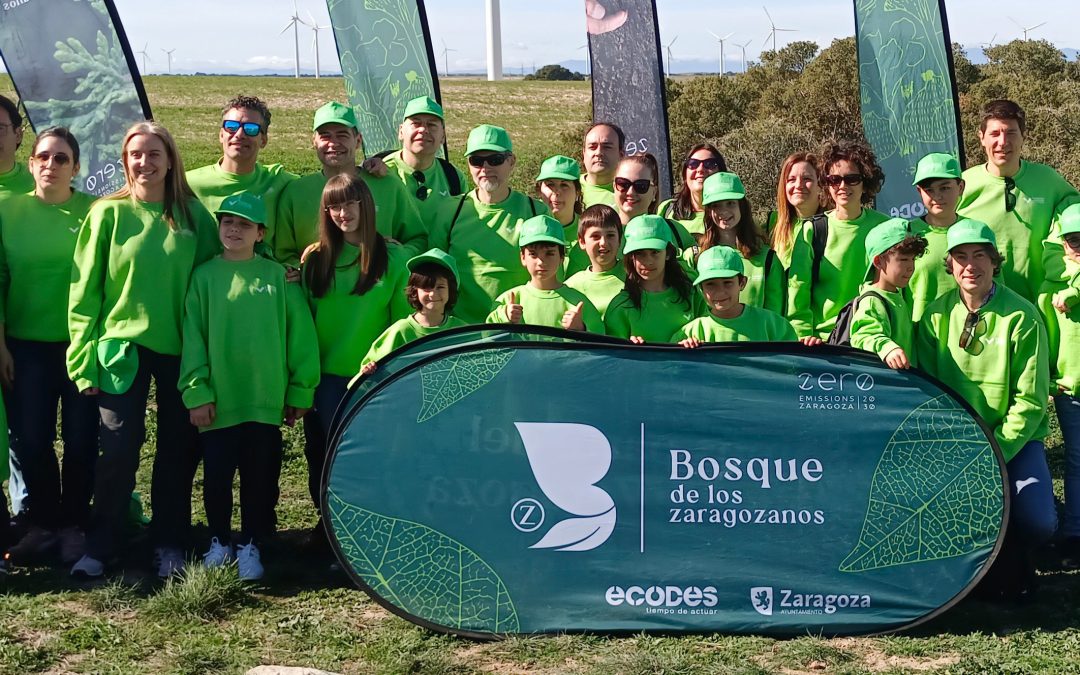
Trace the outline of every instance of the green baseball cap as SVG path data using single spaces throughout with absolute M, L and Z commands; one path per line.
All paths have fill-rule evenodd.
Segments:
M 671 226 L 663 217 L 648 214 L 637 216 L 629 221 L 624 230 L 624 255 L 639 250 L 665 250 L 672 242 Z
M 457 267 L 455 259 L 450 255 L 441 249 L 437 248 L 433 248 L 421 254 L 411 258 L 407 262 L 407 268 L 411 273 L 418 266 L 425 263 L 432 263 L 441 266 L 450 272 L 456 286 L 460 285 Z
M 725 200 L 741 199 L 745 197 L 745 189 L 739 176 L 733 173 L 725 172 L 720 172 L 708 176 L 705 180 L 703 186 L 702 204 L 706 205 Z
M 988 244 L 996 247 L 996 237 L 989 225 L 979 221 L 965 218 L 960 220 L 947 229 L 947 249 L 951 251 L 955 247 L 967 244 Z
M 543 162 L 536 178 L 537 182 L 550 179 L 555 179 L 571 181 L 578 181 L 581 175 L 580 166 L 578 162 L 572 158 L 560 155 L 556 155 L 548 158 Z
M 359 128 L 355 113 L 352 108 L 336 101 L 332 101 L 325 104 L 315 111 L 314 117 L 313 130 L 317 131 L 321 126 L 331 123 L 337 123 L 355 129 Z
M 704 281 L 721 278 L 729 278 L 744 274 L 744 267 L 742 255 L 736 250 L 728 246 L 720 245 L 708 248 L 700 254 L 696 267 L 699 274 L 693 285 L 700 286 Z
M 900 218 L 891 218 L 872 228 L 865 238 L 865 250 L 867 263 L 866 280 L 872 280 L 874 276 L 874 259 L 905 240 L 911 233 L 910 221 Z
M 508 133 L 504 128 L 492 125 L 483 124 L 472 129 L 468 137 L 465 155 L 467 156 L 479 151 L 512 152 L 512 144 Z
M 426 114 L 434 116 L 444 120 L 444 110 L 440 104 L 428 96 L 421 96 L 408 101 L 404 110 L 403 119 L 407 119 L 415 115 L 422 114 Z
M 129 390 L 132 385 L 139 367 L 138 351 L 135 344 L 127 340 L 107 338 L 97 340 L 96 352 L 99 373 L 98 386 L 102 392 L 117 395 L 122 394 Z
M 959 162 L 955 156 L 945 153 L 930 153 L 920 159 L 916 167 L 913 185 L 917 185 L 921 182 L 928 179 L 947 178 L 961 179 L 962 173 Z
M 565 246 L 564 227 L 555 219 L 548 215 L 537 215 L 522 222 L 519 228 L 518 246 L 523 247 L 535 243 L 551 243 Z
M 1063 236 L 1069 234 L 1080 233 L 1080 204 L 1073 204 L 1065 209 L 1062 213 L 1059 219 L 1060 234 Z
M 262 198 L 249 192 L 240 192 L 225 198 L 215 213 L 219 217 L 224 214 L 232 214 L 246 219 L 254 223 L 265 226 L 267 218 L 265 204 Z

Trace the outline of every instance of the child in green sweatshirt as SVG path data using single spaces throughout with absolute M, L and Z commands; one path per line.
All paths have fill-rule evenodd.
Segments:
M 486 323 L 521 323 L 605 334 L 604 325 L 600 314 L 592 303 L 583 293 L 560 282 L 557 276 L 565 261 L 566 249 L 562 226 L 559 221 L 548 215 L 539 215 L 525 221 L 520 225 L 519 243 L 521 263 L 531 277 L 528 283 L 508 290 L 496 298 L 494 308 L 487 317 Z
M 275 511 L 282 458 L 281 422 L 291 426 L 311 408 L 320 370 L 313 322 L 300 286 L 286 282 L 284 267 L 255 253 L 255 246 L 267 235 L 265 205 L 260 197 L 244 192 L 224 198 L 217 214 L 223 253 L 195 269 L 186 299 L 179 387 L 193 424 L 200 429 L 204 463 L 204 504 L 211 536 L 210 547 L 203 559 L 205 567 L 217 567 L 235 559 L 231 533 L 233 481 L 238 470 L 241 483 L 241 536 L 235 554 L 241 580 L 256 580 L 264 575 L 258 545 L 273 534 L 276 526 Z
M 866 275 L 868 282 L 861 287 L 859 296 L 855 301 L 850 329 L 850 341 L 853 348 L 874 352 L 892 369 L 907 369 L 918 365 L 914 345 L 914 328 L 911 302 L 907 287 L 915 269 L 916 259 L 924 253 L 927 245 L 925 238 L 911 232 L 911 224 L 904 219 L 894 218 L 872 228 L 866 239 L 866 255 L 869 266 Z
M 955 156 L 943 153 L 930 153 L 918 161 L 913 183 L 917 189 L 926 212 L 922 217 L 911 221 L 912 232 L 923 236 L 927 243 L 925 254 L 915 260 L 915 271 L 910 280 L 909 287 L 912 298 L 912 319 L 918 322 L 929 303 L 955 286 L 955 282 L 943 265 L 947 250 L 947 229 L 958 221 L 957 207 L 965 188 L 959 162 Z
M 622 239 L 622 225 L 616 210 L 605 204 L 596 204 L 585 209 L 580 218 L 577 233 L 578 249 L 586 253 L 589 263 L 586 268 L 574 274 L 566 281 L 566 285 L 583 293 L 594 305 L 601 314 L 605 314 L 612 299 L 623 290 L 626 274 L 624 266 L 618 263 Z

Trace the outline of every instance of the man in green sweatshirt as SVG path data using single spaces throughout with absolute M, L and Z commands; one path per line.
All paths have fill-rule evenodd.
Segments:
M 1002 263 L 993 231 L 985 224 L 965 218 L 948 229 L 948 264 L 957 286 L 932 302 L 924 314 L 917 331 L 918 365 L 951 387 L 961 399 L 968 402 L 991 430 L 1006 462 L 1011 504 L 1007 539 L 982 588 L 993 597 L 1001 599 L 1022 599 L 1030 595 L 1035 575 L 1031 552 L 1055 533 L 1057 517 L 1043 440 L 1048 431 L 1049 352 L 1046 329 L 1035 307 L 1013 290 L 993 280 Z
M 4 96 L 0 96 L 0 200 L 5 194 L 16 193 L 22 194 L 34 191 L 34 180 L 26 165 L 16 162 L 16 153 L 23 139 L 22 118 L 15 103 Z
M 986 163 L 968 168 L 963 175 L 966 187 L 958 208 L 959 215 L 988 223 L 994 232 L 1005 260 L 1002 271 L 1004 284 L 1031 302 L 1035 302 L 1037 292 L 1044 278 L 1043 243 L 1051 231 L 1053 223 L 1067 206 L 1080 201 L 1080 193 L 1052 168 L 1046 165 L 1022 160 L 1026 128 L 1026 115 L 1022 108 L 1010 100 L 994 100 L 985 105 L 979 131 L 979 138 L 987 158 Z
M 374 200 L 377 231 L 385 237 L 402 244 L 408 254 L 414 255 L 426 250 L 427 232 L 416 206 L 417 200 L 408 194 L 403 184 L 394 176 L 375 176 L 357 167 L 357 153 L 362 146 L 362 138 L 354 111 L 351 107 L 332 100 L 315 111 L 313 126 L 313 146 L 322 168 L 320 172 L 306 175 L 288 185 L 277 206 L 279 226 L 275 241 L 275 258 L 285 265 L 298 266 L 306 248 L 318 240 L 319 207 L 323 189 L 330 177 L 341 174 L 359 176 L 368 187 Z
M 225 198 L 243 191 L 260 196 L 267 206 L 266 236 L 259 248 L 260 253 L 272 254 L 276 226 L 274 218 L 275 206 L 286 185 L 297 178 L 280 164 L 264 165 L 258 161 L 259 152 L 267 145 L 271 114 L 265 102 L 256 97 L 240 95 L 229 101 L 222 110 L 222 120 L 219 137 L 223 155 L 216 163 L 189 171 L 186 175 L 190 187 L 209 212 L 215 213 Z
M 584 208 L 597 204 L 605 204 L 616 207 L 613 181 L 620 161 L 625 155 L 625 134 L 617 125 L 607 122 L 597 122 L 591 126 L 584 137 L 582 153 L 586 172 L 580 179 Z

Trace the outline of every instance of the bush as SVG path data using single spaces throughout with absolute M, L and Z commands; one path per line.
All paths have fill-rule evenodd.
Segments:
M 532 74 L 525 76 L 524 80 L 572 81 L 581 81 L 585 80 L 585 76 L 579 73 L 571 71 L 563 66 L 555 64 L 542 66 Z

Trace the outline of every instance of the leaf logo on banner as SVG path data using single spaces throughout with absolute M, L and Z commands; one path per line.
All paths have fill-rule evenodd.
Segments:
M 964 555 L 995 545 L 1001 525 L 1002 513 L 1000 470 L 991 446 L 979 426 L 959 404 L 945 394 L 928 401 L 912 411 L 894 433 L 880 459 L 872 479 L 868 508 L 858 543 L 838 568 L 843 572 L 859 572 Z
M 471 550 L 455 540 L 422 524 L 384 516 L 347 503 L 328 490 L 328 504 L 334 536 L 353 570 L 379 595 L 411 614 L 451 628 L 494 633 L 510 633 L 519 631 L 518 616 L 505 584 L 494 570 Z
M 515 426 L 522 440 L 534 475 L 542 491 L 558 508 L 580 517 L 567 519 L 555 524 L 542 539 L 529 548 L 553 548 L 560 551 L 582 551 L 594 549 L 602 544 L 610 537 L 616 522 L 616 510 L 614 502 L 608 493 L 595 485 L 607 474 L 611 463 L 611 447 L 606 437 L 597 429 L 588 425 L 561 423 L 528 423 L 516 422 Z
M 417 419 L 417 423 L 424 422 L 465 398 L 493 380 L 514 355 L 514 351 L 509 349 L 498 349 L 449 357 L 421 367 L 422 403 Z

